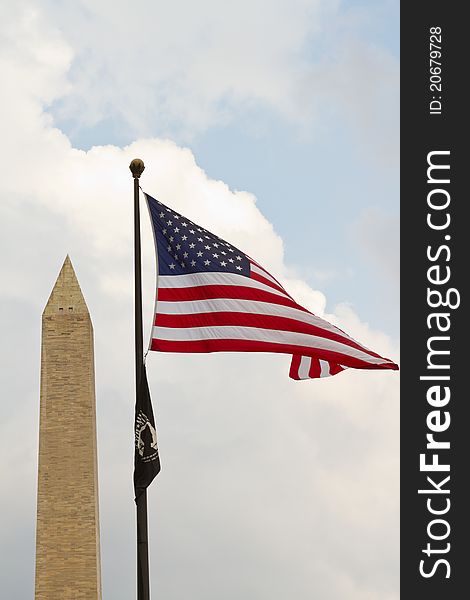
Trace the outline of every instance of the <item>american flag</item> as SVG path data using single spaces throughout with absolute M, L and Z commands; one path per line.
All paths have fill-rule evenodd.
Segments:
M 156 305 L 150 350 L 169 352 L 200 353 L 228 351 L 233 352 L 272 352 L 292 355 L 290 377 L 297 380 L 334 375 L 349 367 L 361 369 L 398 369 L 397 365 L 361 345 L 338 328 L 299 305 L 270 273 L 243 252 L 145 193 L 153 227 L 158 260 L 158 277 Z

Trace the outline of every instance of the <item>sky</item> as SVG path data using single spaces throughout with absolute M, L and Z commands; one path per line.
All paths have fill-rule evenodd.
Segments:
M 135 595 L 135 520 L 132 487 L 133 435 L 133 332 L 132 181 L 128 166 L 135 156 L 144 159 L 143 190 L 242 249 L 271 271 L 298 301 L 382 355 L 399 362 L 398 313 L 399 232 L 398 111 L 398 1 L 272 0 L 140 2 L 97 0 L 0 3 L 1 132 L 0 231 L 1 372 L 0 435 L 0 576 L 2 597 L 17 600 L 33 597 L 41 314 L 66 254 L 70 254 L 94 323 L 95 347 L 103 599 L 123 600 Z M 277 600 L 294 597 L 298 600 L 398 600 L 399 375 L 395 372 L 347 372 L 325 380 L 298 382 L 288 379 L 289 357 L 260 354 L 176 355 L 151 353 L 147 361 L 163 469 L 149 491 L 151 581 L 154 598 Z M 143 216 L 144 336 L 150 333 L 155 268 L 150 224 Z

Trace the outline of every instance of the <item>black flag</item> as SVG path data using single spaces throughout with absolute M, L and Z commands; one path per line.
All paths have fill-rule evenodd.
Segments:
M 142 367 L 139 388 L 139 392 L 137 397 L 135 413 L 135 447 L 134 470 L 134 481 L 135 499 L 137 499 L 151 483 L 160 470 L 160 462 L 157 444 L 157 439 L 155 423 L 147 379 L 145 366 L 143 363 Z

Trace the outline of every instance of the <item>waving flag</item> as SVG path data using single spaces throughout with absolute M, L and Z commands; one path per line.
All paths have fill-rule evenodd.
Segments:
M 157 436 L 153 411 L 147 378 L 145 365 L 142 365 L 139 383 L 139 393 L 137 394 L 135 412 L 135 441 L 134 464 L 134 484 L 135 498 L 137 499 L 150 484 L 161 469 L 160 460 L 157 444 Z
M 158 277 L 156 309 L 150 350 L 169 352 L 202 353 L 226 351 L 235 352 L 272 352 L 292 355 L 290 377 L 294 379 L 317 378 L 336 374 L 349 367 L 361 369 L 398 369 L 397 365 L 361 345 L 338 328 L 313 314 L 298 304 L 274 277 L 255 261 L 232 245 L 146 194 L 153 227 L 158 259 Z

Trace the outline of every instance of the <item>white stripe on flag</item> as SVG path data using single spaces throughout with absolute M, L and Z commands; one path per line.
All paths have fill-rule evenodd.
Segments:
M 350 346 L 333 340 L 308 334 L 287 331 L 268 329 L 260 329 L 252 327 L 232 326 L 199 327 L 185 328 L 172 328 L 154 326 L 152 335 L 153 339 L 171 341 L 226 340 L 246 340 L 266 342 L 277 344 L 290 344 L 318 350 L 329 350 L 353 357 L 371 364 L 382 364 L 390 361 L 381 358 L 377 358 Z
M 288 297 L 286 294 L 258 281 L 242 275 L 231 273 L 209 272 L 211 273 L 194 273 L 182 275 L 159 276 L 158 284 L 159 288 L 177 288 L 198 287 L 214 285 L 237 286 L 255 288 L 284 297 Z
M 320 367 L 320 377 L 326 377 L 330 376 L 330 366 L 328 361 L 323 360 L 319 359 Z
M 298 374 L 301 380 L 302 379 L 308 379 L 309 377 L 309 372 L 312 360 L 312 357 L 302 356 L 298 370 Z
M 157 308 L 157 314 L 185 315 L 189 315 L 201 313 L 207 313 L 230 312 L 252 314 L 260 314 L 270 316 L 278 316 L 289 318 L 319 327 L 324 330 L 332 332 L 342 336 L 346 339 L 353 340 L 349 336 L 325 320 L 305 311 L 286 306 L 249 300 L 233 299 L 211 299 L 209 300 L 181 301 L 174 302 L 170 301 L 158 301 Z
M 274 284 L 278 286 L 280 286 L 279 282 L 274 279 L 268 272 L 261 268 L 256 265 L 256 264 L 252 262 L 250 263 L 251 267 L 251 271 L 269 280 Z

